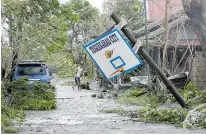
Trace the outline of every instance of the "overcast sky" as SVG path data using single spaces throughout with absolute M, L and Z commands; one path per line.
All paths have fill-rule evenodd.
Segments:
M 101 13 L 102 11 L 102 6 L 103 0 L 88 0 L 91 4 L 92 5 L 97 8 L 98 8 Z M 59 0 L 61 4 L 63 4 L 68 1 L 70 0 Z

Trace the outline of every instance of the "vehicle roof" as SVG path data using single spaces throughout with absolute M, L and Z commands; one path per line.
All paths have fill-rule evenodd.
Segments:
M 17 63 L 20 64 L 44 64 L 46 63 L 34 62 L 25 62 L 21 63 Z
M 23 60 L 18 63 L 19 64 L 45 64 L 46 61 L 38 60 Z

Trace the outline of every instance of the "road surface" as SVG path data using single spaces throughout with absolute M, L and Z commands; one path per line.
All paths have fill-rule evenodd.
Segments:
M 202 134 L 206 133 L 206 130 L 192 130 L 180 128 L 176 127 L 172 125 L 158 124 L 152 124 L 132 121 L 129 117 L 126 117 L 115 114 L 108 114 L 101 111 L 106 108 L 117 108 L 122 106 L 114 102 L 116 101 L 112 99 L 104 99 L 92 98 L 90 94 L 98 93 L 98 91 L 92 90 L 91 91 L 85 90 L 77 91 L 79 90 L 72 90 L 72 86 L 61 86 L 62 82 L 55 81 L 57 89 L 56 95 L 58 106 L 56 110 L 42 111 L 27 111 L 26 120 L 22 123 L 17 123 L 20 129 L 20 133 L 23 134 L 27 133 L 32 134 L 93 134 L 130 134 L 128 133 L 136 134 L 140 134 L 145 133 L 149 134 L 153 133 L 157 133 L 161 134 L 166 133 L 172 134 L 173 133 L 202 133 Z

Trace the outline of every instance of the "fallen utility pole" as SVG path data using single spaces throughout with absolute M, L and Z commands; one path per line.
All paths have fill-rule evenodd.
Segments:
M 143 57 L 156 73 L 162 80 L 163 82 L 172 94 L 176 99 L 181 106 L 184 107 L 186 106 L 186 104 L 184 100 L 177 90 L 174 86 L 167 78 L 156 64 L 147 53 L 141 46 L 139 50 L 138 49 L 138 54 Z M 127 25 L 126 25 L 121 28 L 122 31 L 125 35 L 130 41 L 132 43 L 132 47 L 136 44 L 136 40 L 134 36 L 133 36 L 131 31 L 129 29 Z M 117 25 L 118 24 L 120 23 L 120 19 L 119 19 L 114 12 L 113 14 L 112 12 L 111 17 Z

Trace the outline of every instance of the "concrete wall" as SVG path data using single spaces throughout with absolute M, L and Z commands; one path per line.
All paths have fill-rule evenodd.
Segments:
M 196 52 L 196 53 L 191 66 L 190 79 L 193 82 L 199 87 L 203 87 L 206 88 L 206 58 L 202 56 L 202 53 L 200 52 Z

